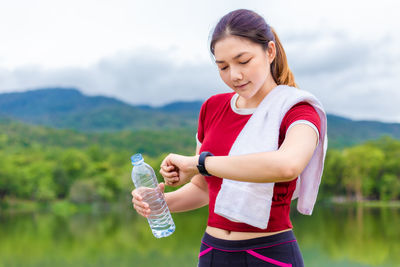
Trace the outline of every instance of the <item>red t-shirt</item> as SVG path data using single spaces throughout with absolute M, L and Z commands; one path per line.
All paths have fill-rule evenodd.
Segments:
M 237 93 L 232 92 L 215 95 L 206 100 L 203 104 L 200 111 L 197 136 L 198 141 L 201 145 L 200 152 L 205 151 L 209 151 L 216 156 L 227 156 L 236 138 L 243 128 L 254 111 L 254 109 L 238 109 L 236 106 Z M 243 223 L 234 222 L 214 213 L 215 201 L 222 183 L 222 179 L 214 176 L 205 177 L 208 184 L 209 194 L 209 210 L 208 225 L 214 227 L 232 231 L 249 232 L 273 232 L 282 230 L 293 227 L 289 217 L 291 198 L 296 186 L 297 178 L 289 182 L 285 182 L 275 183 L 269 221 L 267 229 L 262 229 Z M 320 120 L 318 115 L 314 108 L 308 103 L 302 102 L 292 107 L 286 114 L 281 123 L 279 135 L 279 146 L 283 143 L 287 129 L 294 121 L 304 120 L 312 123 L 320 132 Z

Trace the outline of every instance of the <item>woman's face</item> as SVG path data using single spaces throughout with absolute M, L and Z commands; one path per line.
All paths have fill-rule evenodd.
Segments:
M 270 72 L 270 64 L 273 60 L 275 55 L 275 50 L 274 43 L 270 41 L 268 50 L 264 51 L 261 45 L 252 42 L 246 38 L 230 35 L 218 41 L 214 47 L 214 53 L 220 76 L 225 83 L 242 97 L 248 100 L 255 98 L 263 98 L 276 84 L 273 79 Z

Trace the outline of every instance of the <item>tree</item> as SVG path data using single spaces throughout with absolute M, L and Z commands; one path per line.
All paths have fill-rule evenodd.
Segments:
M 345 189 L 343 185 L 343 176 L 345 165 L 345 163 L 342 151 L 332 149 L 327 151 L 326 160 L 325 158 L 323 177 L 321 183 L 321 191 L 324 196 L 331 195 L 342 195 L 345 193 Z
M 343 174 L 343 181 L 349 196 L 353 193 L 357 202 L 362 201 L 364 195 L 368 195 L 377 184 L 384 160 L 385 157 L 383 152 L 378 148 L 368 145 L 359 145 L 351 148 L 345 149 L 343 153 L 344 157 L 345 166 Z

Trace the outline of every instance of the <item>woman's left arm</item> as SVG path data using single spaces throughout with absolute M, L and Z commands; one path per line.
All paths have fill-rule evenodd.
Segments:
M 284 141 L 278 150 L 274 151 L 256 153 L 234 156 L 213 156 L 205 158 L 205 166 L 209 174 L 216 176 L 238 181 L 262 183 L 271 182 L 281 182 L 290 181 L 296 178 L 303 170 L 307 165 L 311 158 L 317 145 L 317 134 L 313 128 L 305 124 L 297 124 L 288 130 Z M 199 156 L 187 157 L 175 154 L 170 154 L 164 160 L 162 165 L 174 165 L 178 170 L 178 175 L 180 180 L 184 180 L 198 173 L 197 166 Z

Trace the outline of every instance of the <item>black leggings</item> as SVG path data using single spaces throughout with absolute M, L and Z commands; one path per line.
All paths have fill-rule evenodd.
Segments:
M 219 239 L 205 233 L 202 239 L 202 243 L 200 249 L 198 267 L 221 267 L 225 266 L 234 267 L 267 266 L 280 266 L 284 267 L 295 266 L 304 266 L 302 256 L 295 237 L 292 230 L 270 236 L 244 240 L 229 240 Z

